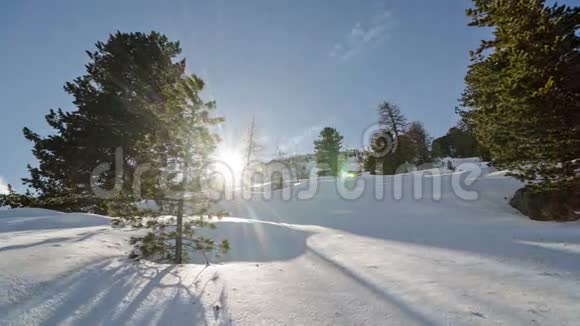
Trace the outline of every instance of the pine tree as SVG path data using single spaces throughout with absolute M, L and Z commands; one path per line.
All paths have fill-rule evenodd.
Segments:
M 408 126 L 406 117 L 402 114 L 400 109 L 396 104 L 389 102 L 383 102 L 378 107 L 379 118 L 378 122 L 382 129 L 378 134 L 377 141 L 370 141 L 374 144 L 370 150 L 374 152 L 374 154 L 367 155 L 364 165 L 365 170 L 370 172 L 371 174 L 375 174 L 378 166 L 381 166 L 379 172 L 384 175 L 391 175 L 397 173 L 399 167 L 407 163 L 415 162 L 416 156 L 416 152 L 414 143 L 407 133 Z M 386 151 L 384 146 L 393 148 Z
M 167 136 L 165 145 L 168 155 L 168 166 L 162 168 L 165 172 L 174 173 L 180 180 L 168 191 L 164 191 L 165 198 L 158 199 L 164 209 L 154 214 L 141 215 L 127 214 L 116 220 L 119 224 L 128 224 L 135 227 L 150 229 L 149 233 L 144 237 L 133 239 L 132 243 L 136 245 L 138 250 L 134 252 L 136 258 L 149 257 L 164 261 L 173 261 L 178 264 L 190 258 L 185 248 L 203 253 L 206 264 L 210 264 L 205 252 L 217 251 L 226 252 L 229 248 L 229 243 L 225 240 L 218 244 L 214 240 L 198 234 L 202 227 L 216 228 L 211 222 L 211 218 L 223 216 L 223 212 L 211 212 L 213 202 L 205 194 L 203 187 L 208 182 L 205 178 L 211 155 L 219 139 L 211 130 L 211 126 L 221 122 L 223 118 L 214 118 L 210 115 L 215 109 L 215 102 L 204 102 L 198 97 L 204 86 L 203 81 L 194 75 L 190 76 L 183 75 L 168 93 L 166 100 L 170 110 L 158 114 Z M 175 221 L 171 217 L 168 221 L 164 215 L 175 215 Z M 185 219 L 186 214 L 191 217 Z
M 580 39 L 577 32 L 580 21 L 580 7 L 573 8 L 562 5 L 547 6 L 543 0 L 494 1 L 490 0 L 474 0 L 474 8 L 467 10 L 467 14 L 472 20 L 470 26 L 493 28 L 493 38 L 482 42 L 480 47 L 471 53 L 471 63 L 466 79 L 467 87 L 461 99 L 464 109 L 462 113 L 463 119 L 473 130 L 479 142 L 489 150 L 495 165 L 503 169 L 509 169 L 516 177 L 530 182 L 529 186 L 538 191 L 557 189 L 564 190 L 578 185 L 579 179 L 578 173 L 580 152 Z
M 316 160 L 319 171 L 318 172 L 319 176 L 338 176 L 340 169 L 339 155 L 342 147 L 343 136 L 334 128 L 326 127 L 320 133 L 319 139 L 314 141 Z
M 382 162 L 382 175 L 392 175 L 401 172 L 401 167 L 408 165 L 413 163 L 417 157 L 415 147 L 412 139 L 405 133 L 399 135 L 397 144 L 396 151 L 381 158 Z
M 415 121 L 410 123 L 406 131 L 406 133 L 410 140 L 412 145 L 415 158 L 411 163 L 412 163 L 418 166 L 431 162 L 431 158 L 430 147 L 431 140 L 429 136 L 422 123 L 417 121 Z
M 460 126 L 449 128 L 447 134 L 434 140 L 432 144 L 432 153 L 433 157 L 453 157 L 458 158 L 479 157 L 485 160 L 489 159 L 487 152 L 481 146 L 472 133 L 464 127 Z
M 24 194 L 20 194 L 14 191 L 13 187 L 9 183 L 7 188 L 8 192 L 4 194 L 0 194 L 0 207 L 20 208 L 27 207 L 41 207 L 32 193 L 28 189 Z
M 196 75 L 186 75 L 186 60 L 174 61 L 181 50 L 178 42 L 170 42 L 165 35 L 154 32 L 148 34 L 116 32 L 105 42 L 96 42 L 96 51 L 87 51 L 89 62 L 86 66 L 86 74 L 65 85 L 65 91 L 74 97 L 75 111 L 51 110 L 45 119 L 56 132 L 44 138 L 25 127 L 24 136 L 34 143 L 33 153 L 39 161 L 38 167 L 29 167 L 30 177 L 22 180 L 34 191 L 22 196 L 31 197 L 37 206 L 69 211 L 81 211 L 107 214 L 118 217 L 113 223 L 150 229 L 146 237 L 133 239 L 137 256 L 155 258 L 180 263 L 186 255 L 182 248 L 186 246 L 203 252 L 218 249 L 228 250 L 228 242 L 217 243 L 196 233 L 200 227 L 211 226 L 210 202 L 200 192 L 205 167 L 218 139 L 209 129 L 223 119 L 210 117 L 216 103 L 202 101 L 198 95 L 205 85 Z M 137 202 L 143 199 L 153 200 L 157 205 L 157 209 L 141 209 Z M 114 190 L 104 195 L 99 194 L 96 189 Z M 183 216 L 185 212 L 198 217 L 184 220 Z M 163 215 L 177 215 L 176 219 L 159 218 Z M 180 177 L 181 181 L 173 182 Z
M 128 34 L 118 32 L 105 43 L 96 42 L 96 51 L 87 51 L 90 61 L 86 66 L 87 74 L 65 84 L 64 90 L 74 97 L 75 111 L 66 112 L 60 109 L 50 111 L 46 118 L 47 123 L 56 130 L 54 134 L 44 138 L 24 127 L 24 136 L 33 143 L 33 153 L 39 161 L 38 167 L 29 167 L 30 177 L 23 179 L 24 184 L 34 189 L 39 201 L 46 207 L 64 210 L 87 211 L 106 213 L 103 200 L 94 195 L 89 182 L 94 169 L 99 163 L 114 162 L 117 147 L 123 149 L 124 186 L 122 191 L 129 191 L 131 187 L 130 179 L 138 162 L 146 162 L 156 166 L 165 162 L 163 145 L 153 148 L 153 141 L 165 137 L 157 116 L 166 106 L 163 92 L 167 85 L 175 84 L 183 73 L 183 63 L 173 63 L 171 59 L 180 53 L 179 43 L 169 42 L 166 37 L 157 33 L 145 34 L 140 33 Z M 115 180 L 113 172 L 101 176 L 97 183 L 112 189 Z

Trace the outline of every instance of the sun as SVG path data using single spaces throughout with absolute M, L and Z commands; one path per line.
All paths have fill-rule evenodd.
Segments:
M 231 183 L 240 178 L 245 165 L 242 157 L 239 152 L 232 150 L 222 150 L 217 153 L 215 162 L 216 166 L 216 171 L 224 176 L 228 183 Z
M 239 171 L 243 168 L 244 164 L 243 160 L 240 154 L 234 151 L 223 151 L 218 154 L 218 159 L 224 163 L 231 169 L 234 171 Z

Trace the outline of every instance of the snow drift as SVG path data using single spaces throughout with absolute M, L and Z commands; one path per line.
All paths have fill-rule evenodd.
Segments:
M 204 231 L 232 242 L 232 251 L 207 268 L 202 264 L 176 266 L 127 261 L 129 230 L 109 228 L 107 217 L 85 214 L 65 214 L 42 210 L 12 210 L 0 212 L 0 324 L 17 325 L 61 324 L 66 325 L 104 324 L 112 325 L 175 324 L 240 325 L 284 324 L 435 325 L 460 324 L 478 325 L 499 324 L 522 325 L 537 324 L 574 325 L 577 321 L 580 297 L 580 223 L 546 223 L 532 221 L 518 214 L 506 202 L 521 183 L 495 172 L 473 175 L 474 170 L 439 171 L 419 171 L 397 176 L 365 176 L 336 182 L 333 178 L 322 178 L 314 192 L 308 181 L 299 182 L 289 188 L 273 192 L 271 199 L 263 199 L 264 193 L 255 193 L 249 201 L 237 198 L 220 203 L 236 218 L 226 218 L 218 223 L 218 229 Z M 458 179 L 466 193 L 459 194 L 453 185 Z M 419 173 L 422 187 L 417 197 L 415 183 Z M 346 190 L 361 193 L 351 198 Z

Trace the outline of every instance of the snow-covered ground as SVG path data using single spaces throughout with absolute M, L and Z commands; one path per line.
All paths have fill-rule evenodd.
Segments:
M 262 194 L 254 194 L 252 200 L 233 199 L 221 203 L 234 217 L 222 220 L 215 234 L 231 240 L 233 250 L 217 264 L 173 266 L 127 261 L 129 230 L 109 228 L 107 217 L 83 214 L 65 214 L 35 209 L 0 211 L 0 325 L 99 325 L 122 324 L 203 325 L 515 325 L 578 325 L 580 318 L 580 223 L 546 223 L 532 221 L 518 214 L 507 203 L 508 198 L 521 184 L 500 173 L 488 173 L 474 180 L 468 170 L 428 172 L 420 178 L 423 189 L 416 194 L 417 172 L 396 176 L 367 176 L 348 180 L 345 188 L 337 189 L 335 179 L 321 179 L 315 191 L 307 181 L 278 192 L 269 200 L 261 199 Z M 434 201 L 432 186 L 441 183 L 441 191 Z M 454 190 L 457 182 L 468 184 L 461 194 Z M 283 200 L 283 191 L 290 191 L 291 200 Z

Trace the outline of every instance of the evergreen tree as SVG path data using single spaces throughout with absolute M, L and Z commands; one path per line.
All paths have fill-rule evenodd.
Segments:
M 495 165 L 503 169 L 510 169 L 516 177 L 531 182 L 530 186 L 539 191 L 554 189 L 568 189 L 578 184 L 578 174 L 580 151 L 580 39 L 577 32 L 580 21 L 580 7 L 571 7 L 555 4 L 547 7 L 544 0 L 501 1 L 497 0 L 474 0 L 474 8 L 467 10 L 467 14 L 472 20 L 470 26 L 493 28 L 493 39 L 482 42 L 480 47 L 471 53 L 471 63 L 466 79 L 467 86 L 461 100 L 464 108 L 462 115 L 464 120 L 473 130 L 478 141 L 489 150 Z
M 415 121 L 410 123 L 406 131 L 406 133 L 409 138 L 410 139 L 415 158 L 411 163 L 412 163 L 418 166 L 431 162 L 431 158 L 430 147 L 431 140 L 429 136 L 422 123 L 417 121 Z
M 413 141 L 408 134 L 404 133 L 399 135 L 398 140 L 396 151 L 383 157 L 382 158 L 382 175 L 392 175 L 401 172 L 401 167 L 414 163 L 417 157 Z
M 0 207 L 20 208 L 27 207 L 41 207 L 32 193 L 28 190 L 23 194 L 16 193 L 13 188 L 9 183 L 8 185 L 8 191 L 4 194 L 0 194 Z
M 378 161 L 376 157 L 372 155 L 371 150 L 367 150 L 367 151 L 364 157 L 363 165 L 363 170 L 371 175 L 376 175 L 377 173 L 377 161 Z
M 103 200 L 94 195 L 90 185 L 91 174 L 97 165 L 104 162 L 114 162 L 117 147 L 123 150 L 123 191 L 129 191 L 132 185 L 128 178 L 132 176 L 138 161 L 158 166 L 167 160 L 167 149 L 161 144 L 152 143 L 165 137 L 165 131 L 158 118 L 158 113 L 166 109 L 165 92 L 168 85 L 173 85 L 180 80 L 184 70 L 184 63 L 173 63 L 172 59 L 180 52 L 179 43 L 169 42 L 166 37 L 154 32 L 150 34 L 126 34 L 118 32 L 110 37 L 107 43 L 97 42 L 95 52 L 87 51 L 90 61 L 86 66 L 87 74 L 65 84 L 64 90 L 74 97 L 75 111 L 51 110 L 45 118 L 56 133 L 45 138 L 24 127 L 24 136 L 33 143 L 33 153 L 39 161 L 38 167 L 29 167 L 30 177 L 23 179 L 24 184 L 32 188 L 40 203 L 48 208 L 106 213 Z M 101 175 L 97 183 L 112 188 L 115 180 L 114 173 Z
M 465 128 L 461 128 L 460 126 L 450 128 L 447 134 L 434 140 L 432 144 L 432 155 L 435 157 L 453 157 L 457 158 L 478 157 L 488 160 L 486 151 L 481 146 L 471 132 Z
M 185 60 L 175 61 L 176 56 L 181 52 L 178 42 L 172 42 L 159 33 L 126 33 L 116 32 L 106 43 L 96 42 L 96 51 L 87 51 L 89 62 L 86 66 L 86 74 L 65 85 L 65 91 L 74 96 L 75 111 L 51 110 L 45 119 L 56 132 L 44 138 L 25 127 L 24 136 L 34 143 L 33 153 L 39 161 L 38 167 L 29 167 L 30 177 L 22 180 L 34 191 L 21 196 L 32 198 L 36 206 L 69 211 L 81 211 L 101 213 L 117 216 L 115 224 L 124 224 L 151 229 L 145 237 L 132 240 L 139 250 L 134 251 L 141 257 L 152 257 L 181 263 L 184 255 L 183 245 L 206 252 L 219 248 L 226 250 L 229 245 L 226 241 L 218 245 L 212 240 L 195 234 L 199 227 L 212 226 L 208 219 L 214 215 L 209 210 L 210 202 L 200 194 L 201 177 L 218 139 L 209 128 L 223 119 L 210 117 L 215 106 L 213 102 L 205 103 L 198 97 L 205 84 L 197 76 L 185 74 Z M 137 203 L 141 199 L 153 199 L 159 209 L 141 209 Z M 199 217 L 182 221 L 186 206 L 192 207 L 188 212 Z M 177 215 L 177 219 L 163 219 L 161 215 Z M 96 189 L 113 190 L 100 195 Z M 116 162 L 113 169 L 109 162 Z M 173 182 L 180 177 L 181 181 Z
M 389 102 L 382 102 L 378 108 L 379 118 L 378 122 L 383 128 L 378 134 L 377 140 L 372 140 L 373 146 L 370 150 L 375 152 L 375 155 L 367 155 L 364 165 L 365 170 L 373 174 L 378 169 L 381 174 L 386 175 L 390 175 L 394 174 L 398 171 L 399 167 L 406 163 L 410 163 L 416 161 L 416 154 L 414 142 L 407 133 L 408 126 L 406 117 L 401 113 L 400 109 L 396 104 Z M 384 152 L 385 146 L 393 148 Z
M 393 132 L 384 128 L 383 128 L 371 135 L 369 148 L 363 152 L 362 159 L 363 170 L 368 172 L 372 175 L 376 175 L 378 165 L 381 165 L 386 155 L 392 155 L 396 150 L 397 141 Z
M 161 168 L 161 172 L 170 177 L 166 179 L 172 187 L 163 189 L 164 198 L 157 199 L 163 209 L 153 214 L 149 212 L 145 215 L 125 214 L 115 221 L 120 224 L 126 224 L 139 228 L 146 228 L 150 230 L 146 236 L 132 239 L 138 250 L 134 251 L 135 258 L 150 257 L 165 261 L 173 261 L 178 264 L 190 258 L 185 248 L 201 252 L 205 259 L 206 264 L 210 264 L 205 252 L 217 251 L 226 252 L 229 248 L 229 242 L 225 240 L 218 244 L 214 240 L 198 234 L 202 227 L 216 228 L 211 222 L 211 218 L 223 216 L 223 212 L 211 212 L 213 202 L 207 198 L 203 185 L 208 184 L 206 177 L 211 155 L 219 139 L 216 135 L 212 133 L 210 127 L 221 122 L 223 118 L 214 118 L 210 116 L 215 107 L 215 102 L 204 102 L 198 97 L 204 86 L 203 81 L 194 75 L 190 76 L 183 75 L 168 93 L 166 100 L 170 110 L 157 115 L 165 129 L 167 137 L 164 144 L 168 154 L 167 166 Z M 175 215 L 175 219 L 166 219 L 165 215 Z M 179 180 L 175 184 L 173 176 Z M 185 218 L 186 213 L 190 218 Z
M 339 155 L 342 147 L 343 136 L 334 128 L 326 127 L 320 133 L 319 139 L 314 141 L 316 160 L 319 171 L 318 172 L 319 176 L 338 176 L 340 169 Z

